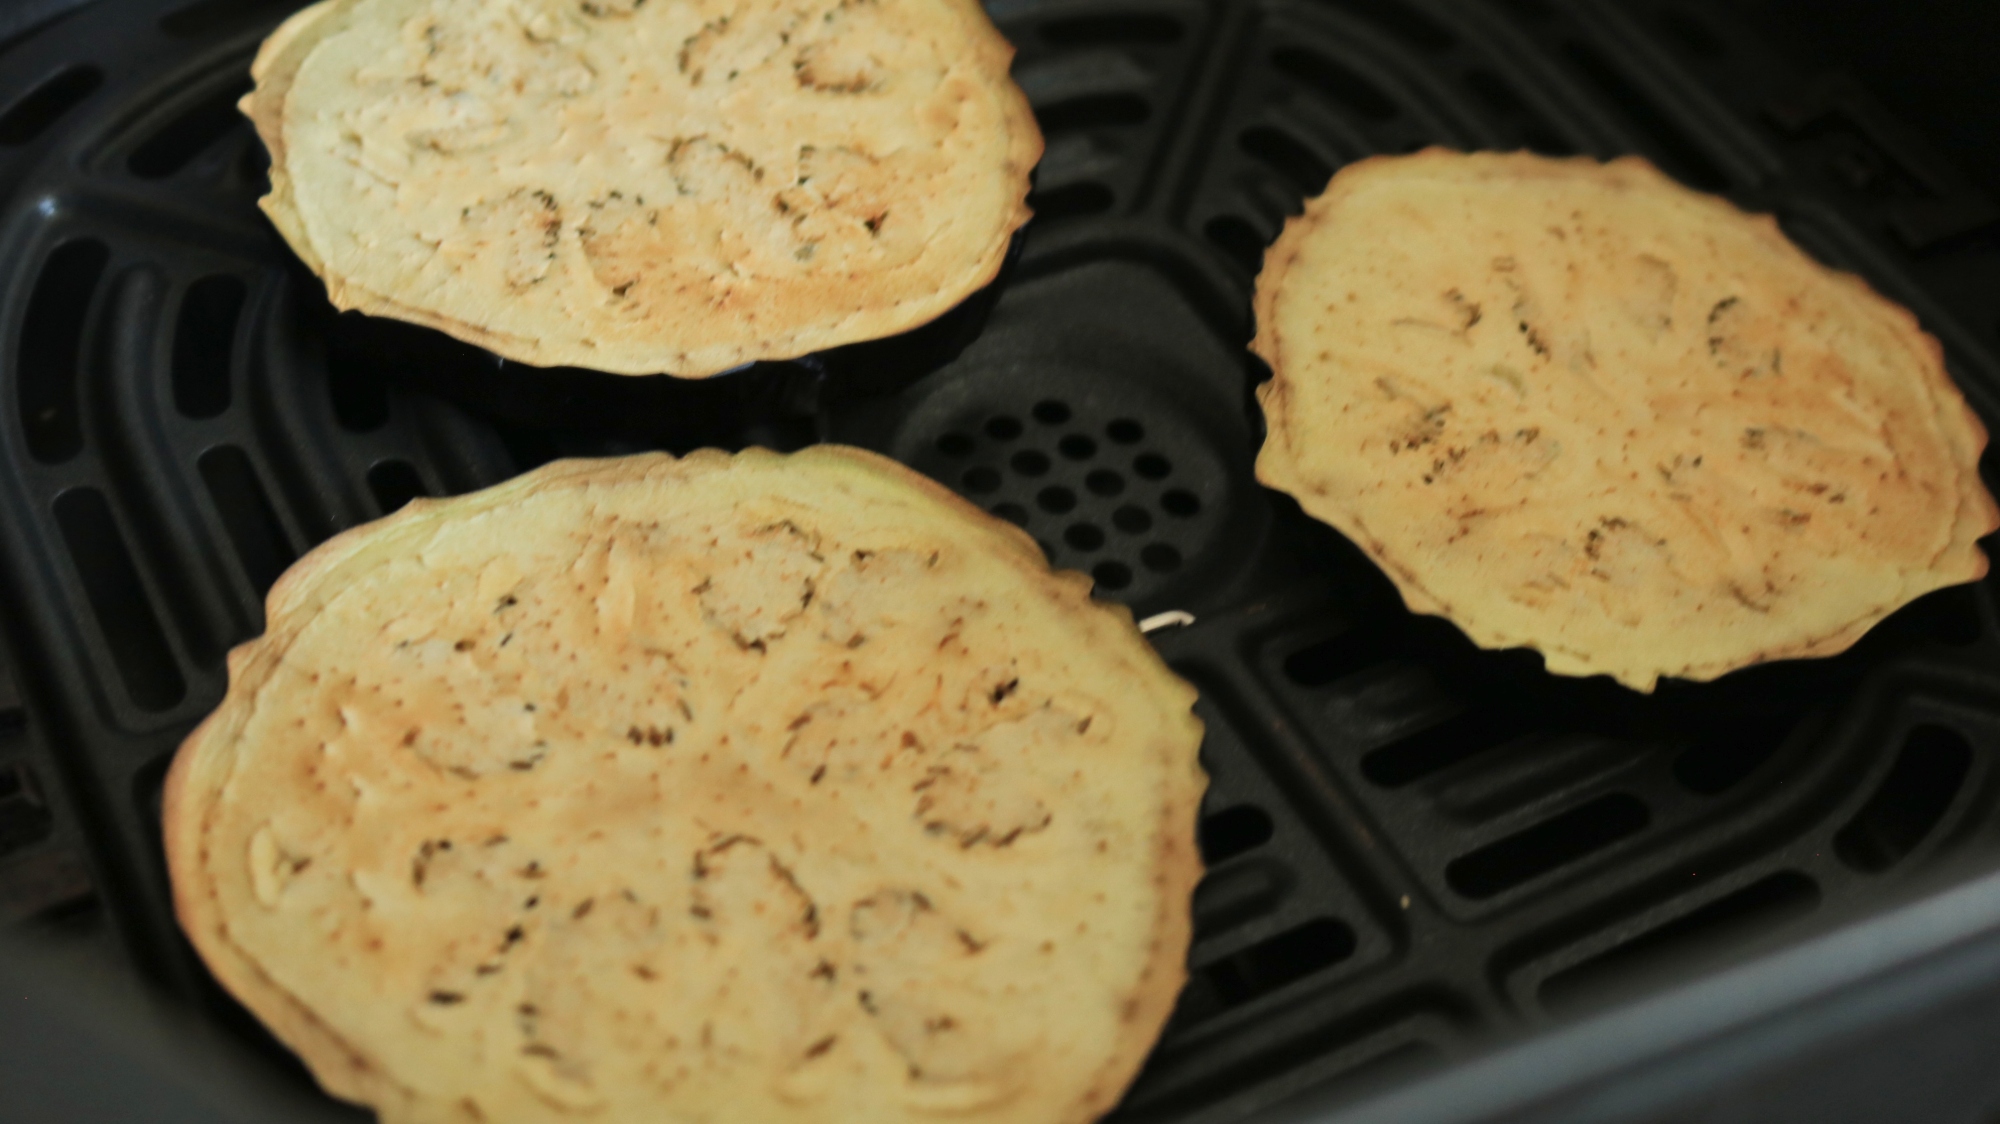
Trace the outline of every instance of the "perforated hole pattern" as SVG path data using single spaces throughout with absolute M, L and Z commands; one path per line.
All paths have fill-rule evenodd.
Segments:
M 1100 590 L 1114 594 L 1128 590 L 1141 575 L 1169 576 L 1181 569 L 1184 543 L 1199 533 L 1203 509 L 1197 493 L 1174 484 L 1174 462 L 1148 444 L 1145 424 L 1131 417 L 1081 417 L 1063 400 L 1043 399 L 1021 416 L 994 413 L 968 429 L 948 431 L 934 440 L 937 452 L 962 467 L 946 479 L 994 514 L 1031 533 L 1054 565 L 1090 572 Z

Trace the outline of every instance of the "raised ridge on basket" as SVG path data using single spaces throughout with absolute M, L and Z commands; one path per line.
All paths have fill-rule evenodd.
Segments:
M 1822 900 L 1818 886 L 1808 875 L 1784 869 L 1701 904 L 1676 917 L 1544 978 L 1536 991 L 1540 1002 L 1552 1011 L 1565 1012 L 1631 988 L 1635 982 L 1670 969 L 1682 969 L 1788 925 L 1812 913 Z
M 248 133 L 248 125 L 237 109 L 237 101 L 251 89 L 247 78 L 205 95 L 195 104 L 168 121 L 132 151 L 126 162 L 132 173 L 143 179 L 158 179 L 173 175 L 231 132 Z
M 1175 1019 L 1190 1022 L 1248 1003 L 1344 962 L 1356 952 L 1354 929 L 1338 918 L 1318 917 L 1271 935 L 1223 959 L 1196 967 Z
M 1475 900 L 1490 898 L 1547 875 L 1645 830 L 1652 819 L 1644 803 L 1627 793 L 1613 793 L 1599 797 L 1454 859 L 1446 867 L 1446 880 L 1458 893 Z
M 1456 36 L 1422 11 L 1420 7 L 1398 0 L 1321 0 L 1374 25 L 1419 48 L 1428 51 L 1443 51 L 1452 47 L 1457 40 Z
M 1834 837 L 1835 850 L 1843 863 L 1863 872 L 1881 873 L 1907 857 L 1937 828 L 1959 795 L 1974 761 L 1974 749 L 1963 733 L 1946 726 L 1925 723 L 1909 731 L 1893 761 L 1869 800 Z
M 212 503 L 225 528 L 247 583 L 258 597 L 262 597 L 298 555 L 250 458 L 238 446 L 223 444 L 211 448 L 200 457 L 197 465 Z

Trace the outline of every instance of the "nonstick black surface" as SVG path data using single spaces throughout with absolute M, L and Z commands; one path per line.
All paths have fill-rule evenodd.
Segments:
M 1777 215 L 1797 242 L 1916 309 L 1989 426 L 2000 400 L 1992 294 L 2000 291 L 1992 206 L 1849 83 L 1805 81 L 1709 8 L 1584 0 L 1000 0 L 990 5 L 1048 138 L 1024 252 L 969 345 L 877 355 L 860 377 L 773 372 L 562 415 L 563 428 L 462 389 L 492 358 L 429 332 L 335 313 L 256 210 L 265 157 L 234 107 L 255 45 L 288 7 L 241 0 L 100 0 L 0 54 L 0 604 L 15 683 L 0 675 L 0 923 L 42 932 L 106 972 L 140 977 L 250 1044 L 275 1071 L 294 1066 L 211 982 L 175 929 L 157 835 L 158 784 L 177 741 L 222 697 L 224 651 L 262 628 L 261 595 L 284 567 L 323 538 L 423 496 L 478 489 L 556 456 L 839 440 L 887 451 L 1029 529 L 1058 564 L 1095 574 L 1100 596 L 1198 618 L 1153 639 L 1201 692 L 1211 774 L 1191 982 L 1171 1027 L 1121 1112 L 1132 1119 L 1223 1121 L 1325 1081 L 1384 1082 L 1796 938 L 1995 855 L 2000 633 L 1988 584 L 1943 591 L 1897 614 L 1848 655 L 1636 695 L 1603 681 L 1555 680 L 1531 654 L 1479 652 L 1444 622 L 1411 616 L 1355 549 L 1255 483 L 1249 288 L 1264 245 L 1334 169 L 1365 154 L 1442 146 L 1650 156 L 1682 181 Z

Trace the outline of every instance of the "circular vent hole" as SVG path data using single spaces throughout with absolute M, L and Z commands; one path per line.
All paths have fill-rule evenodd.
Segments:
M 1160 480 L 1168 476 L 1172 470 L 1171 463 L 1164 457 L 1156 453 L 1141 454 L 1133 463 L 1134 470 L 1141 476 L 1151 480 Z
M 1125 483 L 1123 477 L 1115 471 L 1101 469 L 1092 472 L 1086 477 L 1085 486 L 1092 493 L 1099 496 L 1116 496 L 1124 491 Z
M 1051 466 L 1051 461 L 1045 454 L 1032 450 L 1023 450 L 1013 455 L 1010 461 L 1011 468 L 1022 475 L 1034 477 L 1046 474 Z
M 941 436 L 936 443 L 938 450 L 948 456 L 962 458 L 970 455 L 974 449 L 974 440 L 965 434 L 953 432 Z
M 1032 413 L 1036 420 L 1048 425 L 1059 425 L 1069 420 L 1072 415 L 1070 408 L 1064 403 L 1056 400 L 1044 400 L 1033 407 Z
M 1145 430 L 1137 421 L 1130 419 L 1115 419 L 1106 426 L 1106 435 L 1115 443 L 1126 445 L 1135 444 L 1144 438 Z
M 1064 532 L 1064 541 L 1070 546 L 1081 551 L 1094 551 L 1102 548 L 1105 542 L 1105 534 L 1097 526 L 1087 523 L 1079 523 L 1071 526 Z
M 1154 521 L 1148 512 L 1137 506 L 1127 505 L 1119 508 L 1113 513 L 1112 522 L 1120 531 L 1130 534 L 1141 534 L 1151 530 Z
M 1018 526 L 1025 526 L 1029 518 L 1030 514 L 1026 508 L 1016 503 L 1000 503 L 991 510 L 994 515 Z
M 1070 489 L 1058 486 L 1051 486 L 1040 491 L 1036 498 L 1037 505 L 1043 510 L 1055 514 L 1065 514 L 1074 509 L 1077 502 L 1076 496 Z
M 1097 448 L 1096 442 L 1089 437 L 1079 434 L 1073 434 L 1064 437 L 1059 443 L 1058 447 L 1061 454 L 1071 460 L 1085 460 L 1095 455 Z
M 1201 509 L 1200 500 L 1193 493 L 1180 489 L 1174 489 L 1163 494 L 1159 503 L 1167 513 L 1178 517 L 1187 518 L 1198 514 Z
M 964 487 L 967 491 L 977 494 L 986 494 L 997 490 L 1001 484 L 1000 472 L 992 468 L 983 466 L 967 471 L 962 478 Z
M 1113 561 L 1106 561 L 1098 564 L 1092 568 L 1091 573 L 1098 586 L 1107 590 L 1120 590 L 1130 585 L 1133 575 L 1131 569 L 1124 564 Z
M 1020 436 L 1024 427 L 1020 421 L 1012 417 L 1003 415 L 992 418 L 985 424 L 984 429 L 987 435 L 996 441 L 1010 441 Z
M 1166 573 L 1174 571 L 1180 567 L 1182 560 L 1180 553 L 1172 546 L 1162 543 L 1156 543 L 1146 546 L 1141 553 L 1141 560 L 1147 569 L 1157 573 Z

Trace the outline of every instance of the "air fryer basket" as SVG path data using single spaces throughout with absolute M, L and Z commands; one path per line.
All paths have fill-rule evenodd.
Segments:
M 1804 82 L 1714 8 L 1643 0 L 991 0 L 1048 140 L 1025 248 L 976 338 L 934 371 L 879 354 L 851 394 L 746 379 L 702 406 L 616 426 L 552 428 L 445 396 L 483 360 L 433 333 L 336 314 L 255 209 L 266 158 L 235 108 L 256 43 L 289 10 L 284 0 L 99 0 L 0 54 L 0 598 L 11 676 L 0 674 L 0 922 L 39 932 L 110 971 L 143 978 L 303 1083 L 303 1073 L 213 984 L 176 930 L 158 838 L 158 790 L 172 750 L 224 693 L 223 653 L 262 628 L 261 595 L 284 567 L 323 538 L 423 496 L 482 488 L 556 456 L 837 440 L 884 450 L 1026 528 L 1058 564 L 1094 574 L 1100 596 L 1197 618 L 1152 638 L 1200 692 L 1210 790 L 1189 988 L 1121 1116 L 1166 1121 L 1232 1120 L 1304 1090 L 1388 1083 L 1830 927 L 1917 887 L 1991 862 L 2000 830 L 2000 628 L 1989 583 L 1942 591 L 1897 614 L 1849 654 L 1636 695 L 1601 680 L 1555 680 L 1528 653 L 1477 651 L 1445 622 L 1410 615 L 1360 553 L 1250 476 L 1259 438 L 1248 296 L 1263 247 L 1337 167 L 1368 154 L 1445 146 L 1648 157 L 1684 182 L 1777 215 L 1795 241 L 1917 310 L 1988 426 L 2000 417 L 2000 363 L 1988 299 L 2000 288 L 2000 254 L 1975 237 L 1997 214 L 1853 86 Z

